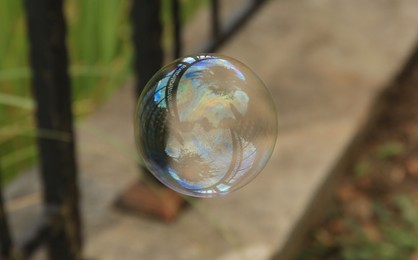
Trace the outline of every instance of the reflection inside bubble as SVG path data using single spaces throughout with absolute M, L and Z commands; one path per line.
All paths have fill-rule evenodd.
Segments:
M 269 93 L 259 78 L 243 64 L 231 58 L 217 55 L 197 55 L 179 59 L 160 70 L 149 82 L 140 98 L 135 116 L 135 131 L 138 149 L 150 171 L 163 183 L 181 193 L 199 197 L 210 197 L 226 194 L 243 186 L 253 179 L 262 169 L 271 155 L 277 135 L 277 118 L 273 102 Z

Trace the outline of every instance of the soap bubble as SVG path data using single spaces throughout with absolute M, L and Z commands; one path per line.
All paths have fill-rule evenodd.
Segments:
M 277 133 L 277 114 L 270 94 L 260 79 L 246 66 L 237 60 L 221 55 L 206 54 L 183 57 L 169 64 L 156 73 L 146 86 L 139 100 L 135 116 L 135 133 L 138 150 L 150 172 L 164 184 L 180 193 L 197 197 L 212 197 L 227 194 L 249 183 L 264 167 L 271 155 L 275 144 Z

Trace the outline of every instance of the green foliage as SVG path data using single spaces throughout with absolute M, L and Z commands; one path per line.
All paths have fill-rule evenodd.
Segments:
M 390 203 L 376 202 L 373 206 L 373 222 L 369 223 L 365 223 L 353 218 L 346 218 L 345 223 L 346 230 L 342 233 L 337 235 L 329 233 L 325 228 L 315 232 L 311 236 L 316 234 L 316 239 L 309 244 L 298 256 L 297 259 L 328 259 L 363 260 L 376 259 L 382 260 L 403 259 L 410 259 L 411 255 L 418 251 L 418 209 L 417 205 L 411 198 L 404 195 L 398 195 Z M 372 224 L 378 235 L 372 239 L 365 229 Z M 329 239 L 321 239 L 321 232 L 325 232 Z
M 395 198 L 394 205 L 395 209 L 390 209 L 379 204 L 375 206 L 375 211 L 377 219 L 377 225 L 381 233 L 379 241 L 372 241 L 364 232 L 361 226 L 356 223 L 349 225 L 352 236 L 348 236 L 340 240 L 342 250 L 341 251 L 343 259 L 383 259 L 409 259 L 411 254 L 418 250 L 418 210 L 416 204 L 408 197 L 400 196 Z
M 121 80 L 127 75 L 132 51 L 129 42 L 130 38 L 129 23 L 127 16 L 129 5 L 129 1 L 116 0 L 109 0 L 105 2 L 97 0 L 76 0 L 72 1 L 67 1 L 67 17 L 69 25 L 69 48 L 72 60 L 73 83 L 74 89 L 73 94 L 75 100 L 82 101 L 92 102 L 93 107 L 105 97 L 109 95 L 111 91 L 121 84 Z
M 401 142 L 395 141 L 390 141 L 392 142 L 388 142 L 380 146 L 376 152 L 376 156 L 381 159 L 393 158 L 396 157 L 404 152 L 404 146 Z
M 0 157 L 6 157 L 5 168 L 4 173 L 6 177 L 12 175 L 17 169 L 16 165 L 22 163 L 28 163 L 33 159 L 33 155 L 27 157 L 27 147 L 33 145 L 33 139 L 26 137 L 18 137 L 21 124 L 27 125 L 29 122 L 27 110 L 17 109 L 13 106 L 20 104 L 23 100 L 29 96 L 29 74 L 27 68 L 27 48 L 25 20 L 21 1 L 14 1 L 0 0 L 0 33 L 1 37 L 0 44 L 0 102 L 8 105 L 0 105 Z M 15 151 L 22 150 L 19 152 Z
M 357 163 L 356 162 L 354 169 L 354 175 L 359 178 L 363 177 L 369 174 L 370 172 L 370 163 L 369 165 L 368 161 L 361 161 Z
M 117 88 L 122 84 L 129 74 L 132 54 L 129 14 L 130 1 L 118 0 L 74 0 L 66 2 L 65 10 L 67 19 L 68 35 L 67 42 L 70 56 L 74 110 L 76 116 L 84 115 L 91 111 Z M 29 81 L 30 77 L 30 70 L 28 66 L 28 48 L 25 16 L 23 8 L 23 1 L 0 0 L 0 117 L 0 158 L 2 162 L 3 174 L 9 177 L 13 176 L 24 167 L 36 160 L 36 154 L 34 135 L 26 134 L 30 132 L 34 133 L 32 118 L 33 103 L 30 97 Z M 162 19 L 165 30 L 165 48 L 169 48 L 171 43 L 171 17 L 169 1 L 164 1 L 163 6 Z M 183 0 L 182 5 L 182 23 L 188 20 L 197 8 L 208 1 L 201 1 Z
M 74 1 L 67 1 L 66 12 L 68 27 L 68 43 L 70 57 L 74 106 L 76 115 L 82 115 L 89 112 L 102 101 L 116 88 L 120 86 L 128 74 L 131 54 L 129 24 L 126 14 L 129 7 L 129 2 L 120 0 L 106 0 L 106 4 L 96 0 L 76 0 Z M 2 163 L 3 173 L 7 179 L 14 175 L 25 166 L 36 160 L 37 153 L 35 147 L 32 115 L 33 103 L 30 97 L 30 90 L 29 86 L 30 72 L 28 61 L 28 45 L 26 35 L 25 15 L 22 1 L 16 1 L 0 0 L 0 33 L 2 37 L 0 41 L 0 111 L 0 156 Z

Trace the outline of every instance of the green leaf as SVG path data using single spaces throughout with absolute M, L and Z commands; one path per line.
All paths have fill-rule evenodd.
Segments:
M 376 152 L 376 154 L 378 158 L 383 159 L 392 158 L 398 156 L 403 153 L 405 149 L 403 143 L 402 143 L 398 141 L 390 141 L 392 142 L 388 142 L 379 147 L 379 148 Z

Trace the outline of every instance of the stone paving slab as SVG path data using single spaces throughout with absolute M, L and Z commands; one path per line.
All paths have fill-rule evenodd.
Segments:
M 414 0 L 272 0 L 267 3 L 247 26 L 220 51 L 240 60 L 256 71 L 270 89 L 279 111 L 280 130 L 275 150 L 269 163 L 259 177 L 246 187 L 226 197 L 197 200 L 174 224 L 165 224 L 146 218 L 133 217 L 114 210 L 111 205 L 119 193 L 138 178 L 133 141 L 132 118 L 134 105 L 132 84 L 128 84 L 112 97 L 99 111 L 78 125 L 77 131 L 83 199 L 83 213 L 86 231 L 86 256 L 95 259 L 218 259 L 222 260 L 239 259 L 266 259 L 281 249 L 317 190 L 321 189 L 330 172 L 354 136 L 368 119 L 370 105 L 376 96 L 390 80 L 409 53 L 418 35 L 418 2 Z M 36 188 L 22 189 L 25 178 L 34 182 L 36 178 L 22 176 L 8 188 L 8 196 L 12 201 L 36 193 Z M 21 207 L 14 210 L 16 216 L 15 225 L 19 229 L 25 221 L 26 212 L 35 207 L 36 196 L 32 196 L 32 206 Z

